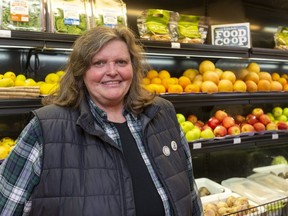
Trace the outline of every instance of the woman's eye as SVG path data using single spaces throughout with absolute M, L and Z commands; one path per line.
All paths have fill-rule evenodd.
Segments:
M 125 66 L 127 63 L 127 61 L 123 60 L 119 60 L 118 59 L 117 64 L 121 66 Z
M 93 63 L 93 65 L 99 67 L 105 65 L 105 62 L 103 61 L 97 61 Z

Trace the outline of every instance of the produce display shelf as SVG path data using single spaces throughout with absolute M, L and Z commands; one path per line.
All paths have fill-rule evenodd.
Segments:
M 25 99 L 1 99 L 0 102 L 0 108 L 1 114 L 7 115 L 12 114 L 26 113 L 31 111 L 42 106 L 41 101 L 41 97 L 37 98 Z

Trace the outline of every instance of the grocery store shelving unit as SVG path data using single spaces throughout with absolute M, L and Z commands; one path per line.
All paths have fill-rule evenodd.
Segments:
M 216 179 L 220 176 L 225 178 L 225 175 L 239 173 L 245 175 L 250 168 L 242 169 L 248 159 L 246 155 L 255 155 L 254 152 L 261 150 L 272 152 L 274 148 L 278 149 L 276 153 L 288 146 L 288 133 L 285 131 L 274 131 L 261 134 L 257 133 L 252 135 L 244 134 L 234 137 L 233 136 L 211 140 L 200 140 L 190 143 L 191 151 L 195 161 L 194 164 L 195 175 L 209 177 Z M 263 62 L 270 61 L 274 62 L 282 67 L 288 64 L 288 52 L 280 50 L 256 48 L 231 47 L 217 46 L 203 44 L 183 44 L 166 42 L 146 41 L 140 41 L 144 46 L 145 50 L 145 54 L 153 66 L 164 64 L 167 57 L 176 76 L 195 59 L 203 59 L 226 60 L 229 62 L 245 61 L 246 62 L 250 60 Z M 253 106 L 267 104 L 284 104 L 288 105 L 288 92 L 257 92 L 255 93 L 223 93 L 207 94 L 203 93 L 193 94 L 163 94 L 161 96 L 172 102 L 175 106 L 176 110 L 187 114 L 192 111 L 201 112 L 201 107 L 205 107 L 206 119 L 213 108 L 218 107 L 237 105 L 242 106 Z M 2 48 L 5 49 L 36 50 L 39 52 L 48 52 L 69 54 L 73 43 L 78 36 L 76 35 L 70 35 L 41 32 L 11 31 L 0 30 L 0 53 Z M 15 99 L 11 100 L 6 99 L 0 100 L 0 116 L 10 115 L 22 113 L 27 113 L 31 110 L 41 107 L 41 98 L 37 99 Z M 219 159 L 222 152 L 230 165 L 234 167 L 240 166 L 235 162 L 235 154 L 240 154 L 239 160 L 243 160 L 241 168 L 233 173 L 229 172 L 231 170 L 215 168 L 224 159 Z M 263 160 L 256 163 L 258 165 L 265 162 Z M 184 64 L 180 63 L 183 61 L 187 62 Z M 174 68 L 179 68 L 177 72 Z M 219 166 L 229 166 L 224 164 Z M 227 155 L 233 155 L 228 158 Z M 253 162 L 251 166 L 256 165 Z M 153 63 L 154 59 L 158 60 Z M 215 163 L 216 159 L 219 163 Z

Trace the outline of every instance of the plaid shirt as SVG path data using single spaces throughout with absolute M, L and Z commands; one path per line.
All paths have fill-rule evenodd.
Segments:
M 28 216 L 31 209 L 31 202 L 29 199 L 33 189 L 40 182 L 41 166 L 41 160 L 43 152 L 43 143 L 40 125 L 38 120 L 35 116 L 24 129 L 21 133 L 17 140 L 17 143 L 13 150 L 0 166 L 0 215 L 8 216 L 9 215 L 19 215 Z M 145 152 L 142 142 L 142 128 L 141 121 L 130 113 L 125 110 L 124 115 L 127 121 L 128 126 L 135 140 L 150 174 L 152 179 L 163 202 L 166 216 L 172 216 L 167 196 Z M 95 124 L 102 125 L 103 130 L 121 147 L 120 138 L 116 128 L 108 121 L 106 113 L 101 110 L 89 99 L 90 110 L 95 118 Z M 203 215 L 202 205 L 199 197 L 197 188 L 193 177 L 192 162 L 189 147 L 182 131 L 181 135 L 187 155 L 187 161 L 189 169 L 188 172 L 194 190 L 192 194 L 193 206 L 193 215 Z

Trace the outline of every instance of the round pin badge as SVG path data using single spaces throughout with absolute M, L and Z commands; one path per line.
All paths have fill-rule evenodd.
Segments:
M 170 148 L 167 146 L 163 146 L 162 150 L 164 155 L 167 156 L 171 155 L 170 154 Z
M 171 141 L 171 146 L 172 150 L 176 151 L 177 149 L 177 143 L 175 141 Z

